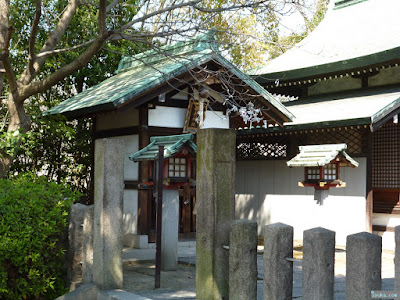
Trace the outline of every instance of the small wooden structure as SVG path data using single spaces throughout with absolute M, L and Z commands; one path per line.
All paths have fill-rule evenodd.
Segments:
M 286 163 L 290 167 L 304 167 L 304 181 L 297 183 L 302 187 L 312 187 L 317 190 L 327 190 L 332 187 L 340 188 L 346 186 L 346 183 L 340 179 L 340 167 L 358 167 L 359 164 L 346 153 L 347 145 L 345 144 L 329 144 L 325 145 L 319 145 L 299 146 L 299 154 Z
M 196 167 L 196 157 L 197 147 L 194 141 L 194 134 L 186 134 L 167 136 L 158 136 L 150 138 L 150 144 L 128 157 L 132 162 L 149 161 L 149 181 L 141 184 L 148 186 L 155 186 L 156 162 L 158 155 L 159 146 L 163 146 L 164 150 L 163 185 L 162 189 L 174 189 L 180 191 L 179 216 L 179 232 L 185 237 L 190 237 L 190 233 L 195 231 L 196 223 L 195 215 L 193 212 L 196 202 L 195 191 Z

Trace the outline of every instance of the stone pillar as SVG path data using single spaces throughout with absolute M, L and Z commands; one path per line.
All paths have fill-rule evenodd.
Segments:
M 178 261 L 178 234 L 179 206 L 179 197 L 178 190 L 163 190 L 162 218 L 162 225 L 161 248 L 161 270 L 164 271 L 176 270 Z
M 236 220 L 232 222 L 230 236 L 229 261 L 229 300 L 257 300 L 257 244 L 258 240 L 257 229 L 257 222 L 248 220 Z
M 73 204 L 70 208 L 70 215 L 68 233 L 68 241 L 69 245 L 68 250 L 68 278 L 71 283 L 82 280 L 82 267 L 84 253 L 83 248 L 85 241 L 83 231 L 84 233 L 84 222 L 85 216 L 88 210 L 88 206 L 79 203 L 77 204 Z
M 313 300 L 334 300 L 334 278 L 335 236 L 335 232 L 320 227 L 304 231 L 303 242 L 303 260 L 302 264 L 303 272 L 302 276 L 303 288 L 303 298 Z
M 197 184 L 196 191 L 198 210 L 197 208 L 196 249 L 196 298 L 200 300 L 228 299 L 229 295 L 229 250 L 223 249 L 224 245 L 229 246 L 229 238 L 230 224 L 234 217 L 235 175 L 236 131 L 226 129 L 202 129 L 198 131 L 197 144 Z
M 366 232 L 362 232 L 347 236 L 346 249 L 346 299 L 370 299 L 372 290 L 378 291 L 381 290 L 381 252 L 382 246 L 381 237 Z
M 124 160 L 124 143 L 119 140 L 103 139 L 95 141 L 94 192 L 94 238 L 93 261 L 93 282 L 98 285 L 103 289 L 115 289 L 122 288 L 123 282 L 122 244 L 123 230 L 122 232 L 123 208 Z
M 282 223 L 276 223 L 264 226 L 264 254 L 263 258 L 264 264 L 264 281 L 263 286 L 264 298 L 265 300 L 286 299 L 292 299 L 293 279 L 293 262 L 287 260 L 284 258 L 293 258 L 293 227 Z
M 93 236 L 94 232 L 93 231 L 94 205 L 89 205 L 85 213 L 83 225 L 83 251 L 82 274 L 82 283 L 93 283 Z
M 395 229 L 395 291 L 396 291 L 400 292 L 400 226 L 396 226 Z

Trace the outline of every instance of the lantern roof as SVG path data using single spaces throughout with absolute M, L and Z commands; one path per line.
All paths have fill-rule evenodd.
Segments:
M 164 159 L 169 158 L 177 154 L 186 144 L 193 152 L 197 153 L 197 147 L 193 141 L 193 134 L 189 133 L 189 134 L 174 135 L 168 136 L 158 136 L 150 138 L 150 144 L 145 147 L 137 152 L 129 156 L 129 159 L 135 162 L 139 161 L 150 160 L 154 160 L 158 159 L 159 146 L 164 146 Z
M 340 144 L 329 144 L 317 145 L 299 146 L 300 153 L 286 163 L 290 167 L 317 167 L 324 166 L 330 163 L 334 160 L 338 158 L 340 162 L 341 166 L 345 166 L 358 167 L 359 163 L 353 159 L 346 153 L 347 145 L 344 143 Z

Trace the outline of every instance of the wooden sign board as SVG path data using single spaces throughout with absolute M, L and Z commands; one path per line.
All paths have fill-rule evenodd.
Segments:
M 196 100 L 192 97 L 189 101 L 183 132 L 186 133 L 190 132 L 191 133 L 196 133 L 200 126 L 204 122 L 206 114 L 207 109 L 209 104 L 209 100 Z M 201 116 L 199 116 L 199 112 L 202 112 L 202 120 L 200 120 Z

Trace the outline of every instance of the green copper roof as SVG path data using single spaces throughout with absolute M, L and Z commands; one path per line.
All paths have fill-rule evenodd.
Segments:
M 340 154 L 346 159 L 347 166 L 358 167 L 359 164 L 346 153 L 347 145 L 345 144 L 327 144 L 323 145 L 319 145 L 299 146 L 299 153 L 294 158 L 287 162 L 288 167 L 315 167 L 324 166 L 328 164 L 333 160 Z
M 251 75 L 258 76 L 257 81 L 261 83 L 273 82 L 277 79 L 282 81 L 321 75 L 332 72 L 341 72 L 381 63 L 400 58 L 400 39 L 394 38 L 400 31 L 400 22 L 398 22 L 398 11 L 400 11 L 400 0 L 369 0 L 367 1 L 341 1 L 343 8 L 335 9 L 331 6 L 324 19 L 313 32 L 308 35 L 304 40 L 277 58 L 265 63 L 265 65 L 252 71 Z
M 278 118 L 277 122 L 282 123 L 294 118 L 286 108 L 255 81 L 245 74 L 223 57 L 217 49 L 214 36 L 209 34 L 205 34 L 187 41 L 177 43 L 171 46 L 166 46 L 156 50 L 152 50 L 130 57 L 125 57 L 120 63 L 115 75 L 97 85 L 86 90 L 45 112 L 44 115 L 57 114 L 64 114 L 71 117 L 76 117 L 102 111 L 117 109 L 121 106 L 132 101 L 159 87 L 199 66 L 212 61 L 223 67 L 245 83 L 258 95 L 263 105 L 270 109 Z
M 137 152 L 129 156 L 129 159 L 136 162 L 146 160 L 156 160 L 158 157 L 159 146 L 162 145 L 164 146 L 164 158 L 168 158 L 179 152 L 184 145 L 188 146 L 195 152 L 197 152 L 197 147 L 193 141 L 193 135 L 189 133 L 189 134 L 166 136 L 150 137 L 150 144 Z
M 284 103 L 286 107 L 295 117 L 293 121 L 284 123 L 283 128 L 279 127 L 272 127 L 247 130 L 242 130 L 240 134 L 260 132 L 272 132 L 291 131 L 307 129 L 334 127 L 357 125 L 369 125 L 374 129 L 379 128 L 381 124 L 394 114 L 398 114 L 400 109 L 400 87 L 393 87 L 389 88 L 380 88 L 337 93 L 328 95 L 323 95 L 303 98 L 300 100 Z

